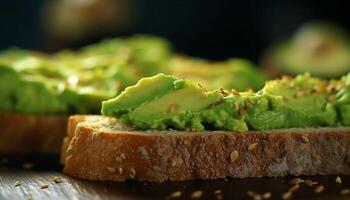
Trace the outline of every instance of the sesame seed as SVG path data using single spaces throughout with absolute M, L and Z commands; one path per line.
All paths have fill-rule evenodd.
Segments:
M 290 192 L 294 192 L 298 190 L 299 190 L 300 186 L 299 184 L 296 184 L 292 186 L 289 190 Z
M 50 180 L 53 181 L 55 183 L 61 183 L 62 182 L 61 177 L 57 176 L 55 176 Z
M 119 168 L 119 173 L 122 174 L 123 174 L 123 168 Z
M 172 198 L 177 198 L 182 196 L 182 192 L 180 191 L 175 191 L 177 192 L 173 192 L 170 196 Z
M 194 198 L 192 199 L 197 198 L 201 198 L 203 194 L 203 191 L 199 190 L 196 191 L 191 194 L 191 198 Z
M 132 176 L 134 178 L 136 174 L 136 172 L 134 168 L 131 168 L 130 171 L 131 178 Z
M 120 156 L 123 160 L 126 160 L 126 157 L 124 153 L 121 153 Z
M 41 184 L 40 187 L 40 189 L 45 189 L 49 187 L 49 185 L 47 184 Z
M 291 180 L 290 183 L 291 184 L 295 185 L 294 184 L 304 183 L 305 181 L 303 179 L 299 178 L 295 178 Z
M 106 167 L 107 170 L 111 173 L 115 173 L 116 170 L 112 167 Z
M 292 192 L 287 192 L 282 195 L 282 199 L 287 200 L 285 199 L 290 199 L 292 196 Z
M 319 185 L 321 186 L 316 187 L 314 191 L 316 193 L 320 193 L 324 190 L 324 186 L 323 185 Z
M 258 144 L 259 143 L 252 143 L 254 144 L 250 144 L 248 147 L 248 151 L 251 151 L 255 149 Z
M 22 182 L 20 181 L 16 181 L 14 185 L 17 186 L 15 187 L 21 186 Z
M 217 195 L 216 198 L 218 200 L 222 200 L 223 198 L 224 197 L 220 194 L 221 195 Z
M 237 160 L 239 155 L 238 151 L 232 151 L 230 155 L 231 162 L 233 162 Z
M 303 142 L 305 143 L 309 143 L 309 141 L 308 137 L 307 137 L 304 135 L 301 137 Z
M 337 176 L 335 180 L 336 180 L 337 183 L 341 184 L 342 182 L 341 178 L 338 176 Z
M 270 199 L 272 195 L 271 192 L 267 192 L 262 195 L 263 199 Z
M 121 163 L 122 163 L 123 159 L 121 157 L 117 156 L 118 157 L 115 157 L 116 162 Z
M 340 192 L 341 195 L 346 195 L 350 194 L 350 189 L 342 189 Z

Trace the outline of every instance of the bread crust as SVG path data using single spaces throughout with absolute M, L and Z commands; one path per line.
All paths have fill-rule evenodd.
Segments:
M 54 154 L 58 154 L 60 151 L 63 139 L 66 135 L 68 116 L 40 115 L 30 115 L 14 113 L 0 112 L 0 154 L 5 155 L 22 155 L 35 153 Z
M 130 179 L 159 182 L 170 180 L 177 181 L 196 179 L 214 179 L 230 177 L 238 178 L 257 177 L 275 177 L 289 175 L 317 175 L 350 174 L 350 128 L 302 129 L 294 129 L 240 133 L 214 131 L 202 133 L 190 132 L 147 132 L 117 129 L 112 125 L 108 127 L 108 123 L 113 124 L 113 119 L 100 116 L 72 116 L 69 121 L 68 135 L 62 149 L 62 161 L 65 165 L 64 172 L 69 175 L 80 178 L 93 180 L 123 181 Z M 89 122 L 89 120 L 98 121 L 98 119 L 111 122 L 101 124 Z

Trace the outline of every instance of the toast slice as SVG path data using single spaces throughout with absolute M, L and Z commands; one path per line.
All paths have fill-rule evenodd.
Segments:
M 202 132 L 166 131 L 140 131 L 119 125 L 114 118 L 100 116 L 73 116 L 69 118 L 68 135 L 65 139 L 62 151 L 62 161 L 64 165 L 64 173 L 75 177 L 92 180 L 124 181 L 128 179 L 157 182 L 168 181 L 180 181 L 194 179 L 213 179 L 229 177 L 239 178 L 256 177 L 275 177 L 289 175 L 317 175 L 350 174 L 350 128 L 346 127 L 338 128 L 325 128 L 291 129 L 268 131 L 254 131 L 243 133 L 219 131 Z
M 68 116 L 32 115 L 19 114 L 15 113 L 0 112 L 0 155 L 22 155 L 35 153 L 54 154 L 58 154 L 62 145 L 62 141 L 66 134 L 67 126 Z

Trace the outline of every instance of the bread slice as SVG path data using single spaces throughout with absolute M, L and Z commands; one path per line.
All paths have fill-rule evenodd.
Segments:
M 100 116 L 73 116 L 69 118 L 68 135 L 65 139 L 62 151 L 62 161 L 65 166 L 63 171 L 69 175 L 80 178 L 94 180 L 124 181 L 130 179 L 160 182 L 169 180 L 176 181 L 195 179 L 213 179 L 229 177 L 239 178 L 256 177 L 273 177 L 289 175 L 317 175 L 350 174 L 350 128 L 327 128 L 293 129 L 266 131 L 254 131 L 243 133 L 219 131 L 197 132 L 171 131 L 139 131 L 123 127 L 112 118 Z
M 5 155 L 20 155 L 36 153 L 53 154 L 58 154 L 60 151 L 63 139 L 66 135 L 68 116 L 60 116 L 38 115 L 29 115 L 12 113 L 0 112 L 0 154 Z

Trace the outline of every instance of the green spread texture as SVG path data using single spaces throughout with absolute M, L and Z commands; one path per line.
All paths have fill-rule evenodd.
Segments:
M 135 84 L 141 78 L 155 75 L 159 73 L 168 73 L 178 75 L 183 78 L 193 77 L 204 85 L 213 87 L 219 85 L 225 88 L 237 88 L 242 91 L 248 88 L 260 89 L 265 79 L 262 73 L 249 62 L 241 59 L 233 59 L 222 64 L 218 67 L 208 61 L 185 57 L 179 57 L 172 50 L 172 46 L 167 40 L 158 37 L 141 35 L 127 38 L 108 39 L 95 44 L 89 45 L 75 51 L 63 50 L 53 54 L 49 54 L 13 48 L 0 52 L 0 107 L 0 112 L 14 112 L 28 114 L 68 114 L 83 113 L 95 114 L 100 112 L 102 101 L 115 97 L 128 86 Z M 132 104 L 137 105 L 154 99 L 146 96 L 149 95 L 135 88 L 140 99 L 136 98 Z M 159 94 L 166 94 L 173 82 L 164 79 L 169 85 L 150 86 Z M 120 109 L 130 109 L 128 104 L 122 103 Z M 200 72 L 192 69 L 192 62 L 195 67 L 206 70 Z M 223 77 L 218 81 L 216 77 Z
M 308 74 L 299 75 L 294 78 L 286 77 L 276 80 L 268 81 L 263 88 L 257 92 L 247 91 L 248 92 L 227 91 L 223 89 L 208 91 L 200 85 L 188 80 L 179 79 L 170 75 L 159 74 L 152 77 L 141 79 L 136 85 L 129 87 L 118 96 L 102 103 L 102 114 L 116 117 L 123 123 L 128 124 L 140 129 L 150 129 L 165 130 L 170 129 L 195 131 L 214 130 L 242 131 L 255 130 L 267 130 L 285 128 L 331 126 L 350 126 L 350 74 L 338 80 L 328 81 L 312 77 Z

